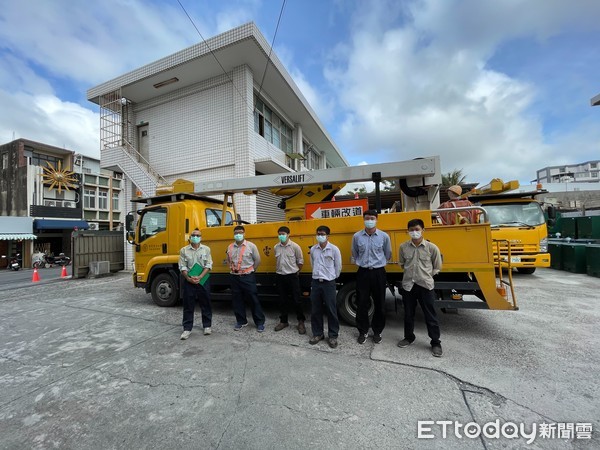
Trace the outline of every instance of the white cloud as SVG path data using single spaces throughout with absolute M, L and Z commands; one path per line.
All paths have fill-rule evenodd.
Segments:
M 0 142 L 5 143 L 11 141 L 15 138 L 23 138 L 55 146 L 61 147 L 99 159 L 99 118 L 97 114 L 76 104 L 62 101 L 53 95 L 34 95 L 22 93 L 10 93 L 0 90 L 0 105 L 11 105 L 10 108 L 0 108 Z
M 520 36 L 535 36 L 542 39 L 560 31 L 563 26 L 594 11 L 600 12 L 600 3 L 584 2 L 588 8 L 576 8 L 576 15 L 565 2 L 550 1 L 544 8 L 533 8 L 523 1 L 499 2 L 492 3 L 473 0 L 440 2 L 427 0 L 412 3 L 410 13 L 400 8 L 395 10 L 386 8 L 386 3 L 374 1 L 360 7 L 360 25 L 349 43 L 338 47 L 324 74 L 336 88 L 340 103 L 347 110 L 339 135 L 339 144 L 352 164 L 370 154 L 370 162 L 410 159 L 421 156 L 441 155 L 443 172 L 462 168 L 469 181 L 485 181 L 494 177 L 528 180 L 535 176 L 535 170 L 548 165 L 547 157 L 561 152 L 545 139 L 542 120 L 531 113 L 531 107 L 536 97 L 536 86 L 490 69 L 485 65 L 499 44 Z M 396 19 L 395 25 L 381 26 L 390 23 Z

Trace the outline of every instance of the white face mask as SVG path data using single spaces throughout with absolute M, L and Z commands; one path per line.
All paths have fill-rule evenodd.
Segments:
M 415 239 L 420 239 L 422 235 L 422 231 L 409 231 L 409 234 L 411 238 L 417 240 Z
M 375 220 L 364 220 L 364 224 L 367 229 L 370 229 L 375 228 L 377 221 Z
M 237 242 L 242 242 L 244 239 L 244 234 L 236 234 L 235 233 L 234 238 Z
M 321 235 L 317 235 L 316 238 L 319 243 L 323 243 L 327 241 L 327 236 Z

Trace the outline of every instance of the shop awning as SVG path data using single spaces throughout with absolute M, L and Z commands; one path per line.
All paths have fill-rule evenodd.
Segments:
M 84 220 L 77 220 L 55 219 L 34 219 L 34 228 L 40 230 L 48 229 L 52 230 L 65 229 L 72 230 L 76 227 L 79 229 L 88 229 L 89 227 L 88 223 Z
M 36 236 L 32 234 L 28 234 L 8 233 L 0 233 L 0 240 L 32 240 L 36 239 Z

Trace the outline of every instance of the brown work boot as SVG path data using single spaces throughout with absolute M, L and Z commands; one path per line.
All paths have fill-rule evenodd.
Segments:
M 285 322 L 281 322 L 277 324 L 274 329 L 276 332 L 280 331 L 289 326 L 289 323 Z
M 303 335 L 306 334 L 306 330 L 305 326 L 304 321 L 299 321 L 297 327 L 299 334 Z
M 314 345 L 318 343 L 319 342 L 324 339 L 324 336 L 322 335 L 318 336 L 314 336 L 309 340 L 309 344 Z

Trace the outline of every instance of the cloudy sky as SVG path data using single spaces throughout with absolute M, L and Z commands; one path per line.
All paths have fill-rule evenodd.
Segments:
M 274 48 L 350 163 L 354 164 L 396 161 L 440 154 L 444 173 L 461 168 L 469 181 L 484 183 L 494 177 L 530 182 L 540 167 L 600 159 L 600 107 L 590 107 L 590 99 L 600 92 L 600 0 L 522 0 L 287 0 Z M 99 119 L 97 107 L 86 101 L 86 89 L 201 41 L 177 0 L 0 0 L 0 144 L 21 137 L 75 150 L 99 158 Z M 283 0 L 181 0 L 205 39 L 253 20 L 270 43 L 273 38 Z

